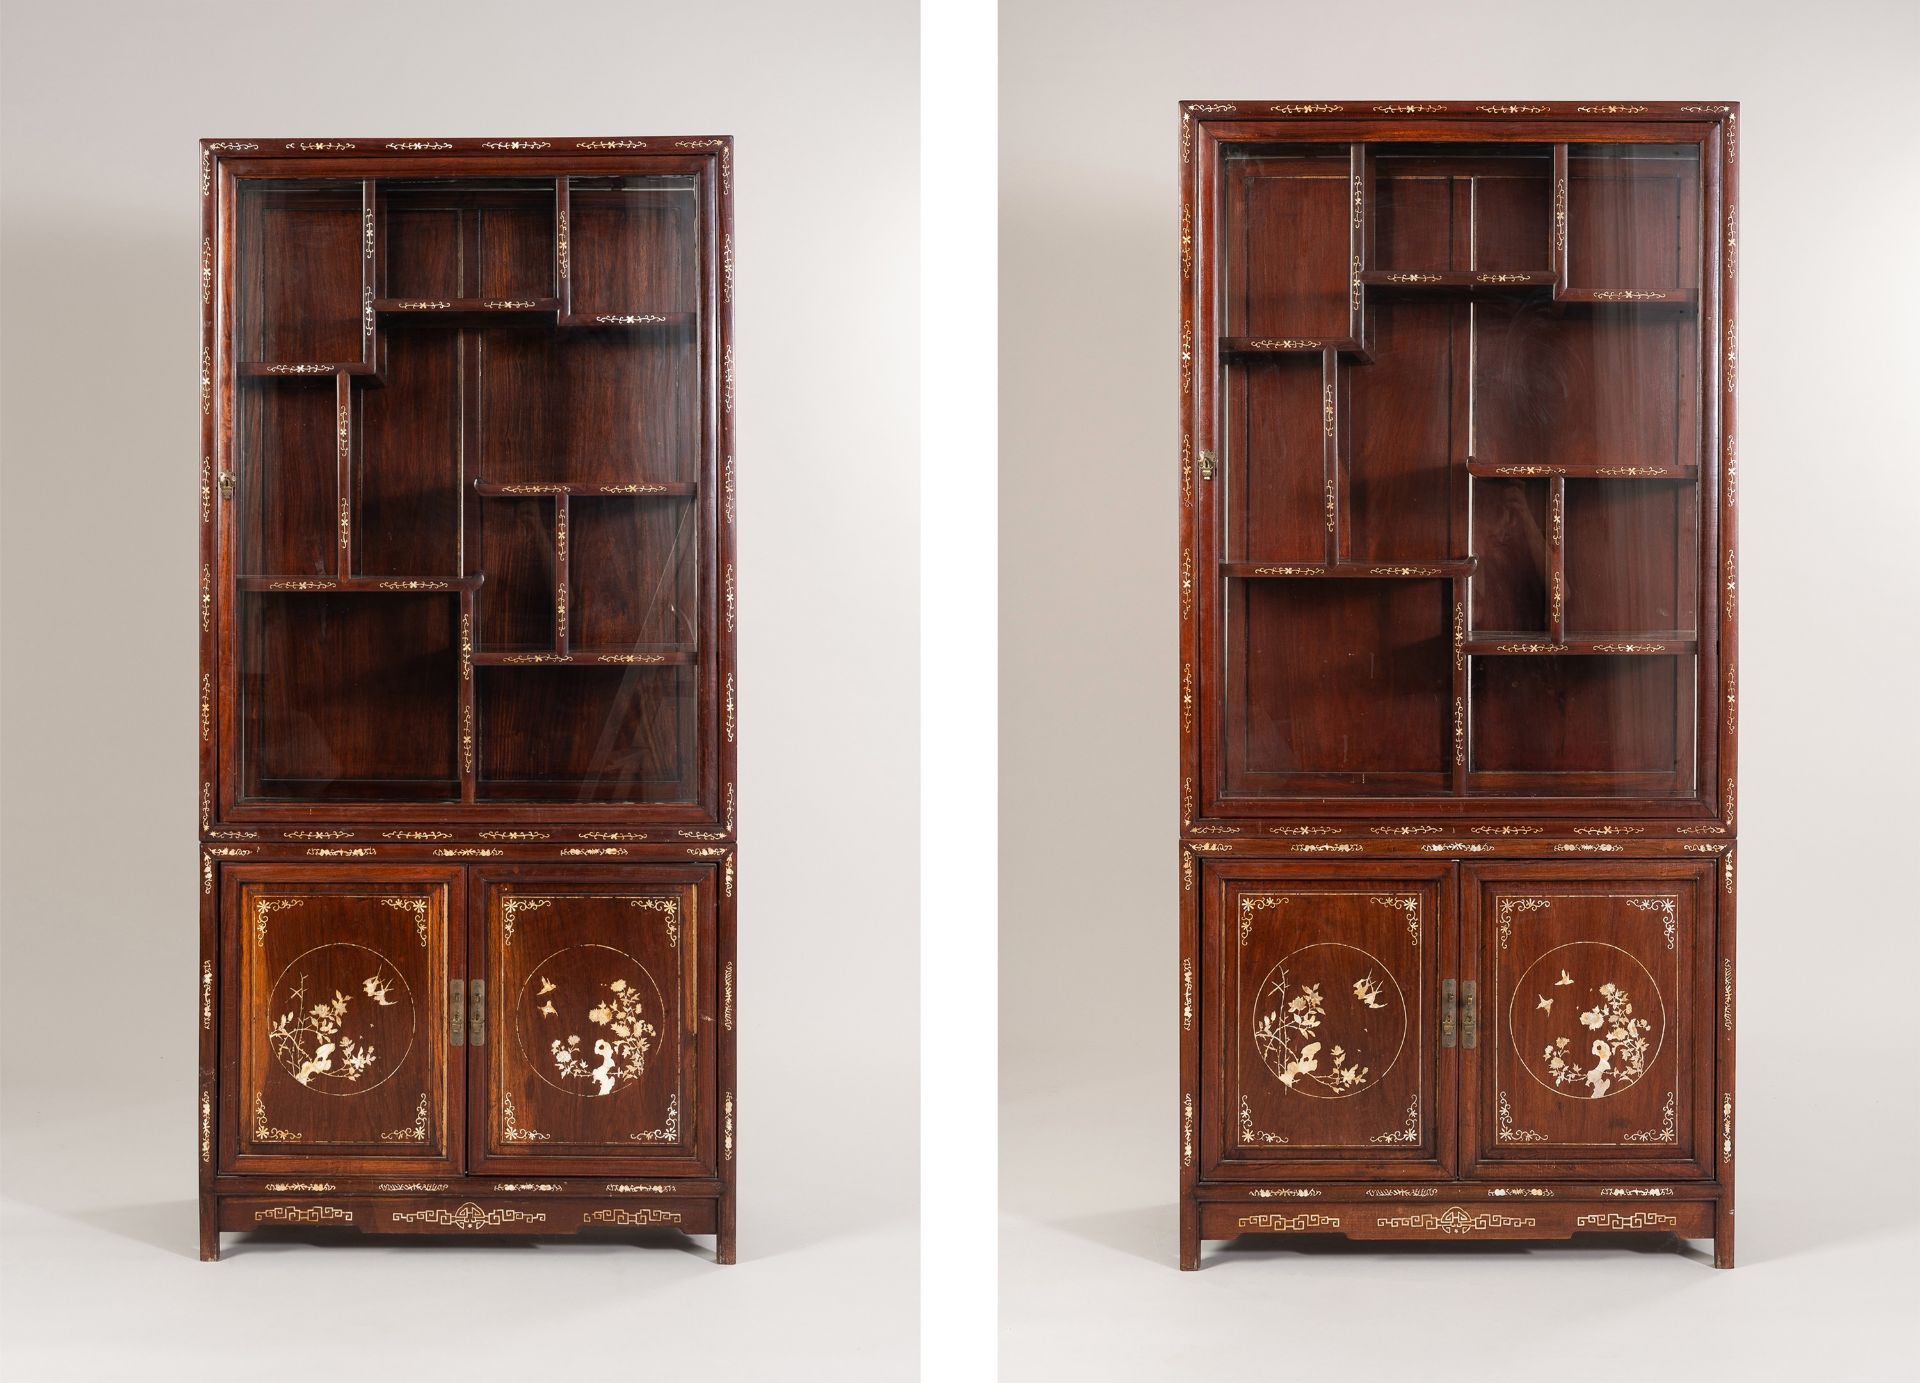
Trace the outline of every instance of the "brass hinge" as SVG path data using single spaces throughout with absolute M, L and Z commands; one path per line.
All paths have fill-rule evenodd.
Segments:
M 450 1045 L 459 1046 L 464 1044 L 466 1026 L 465 981 L 452 978 L 449 982 L 448 997 L 448 1038 Z
M 235 487 L 235 480 L 234 473 L 230 471 L 221 471 L 218 482 L 221 499 L 227 501 L 232 499 Z
M 1214 478 L 1215 466 L 1215 457 L 1213 452 L 1209 450 L 1201 450 L 1198 456 L 1201 479 L 1209 481 Z
M 1451 1048 L 1455 1046 L 1456 999 L 1456 980 L 1447 978 L 1442 984 L 1441 1007 L 1441 1044 L 1443 1048 Z
M 1477 1010 L 1476 997 L 1477 981 L 1469 980 L 1462 983 L 1461 1046 L 1470 1049 L 1475 1048 L 1477 1043 Z
M 468 1007 L 468 1023 L 469 1045 L 479 1047 L 484 1045 L 486 1034 L 486 984 L 484 980 L 477 979 L 470 982 L 470 995 Z

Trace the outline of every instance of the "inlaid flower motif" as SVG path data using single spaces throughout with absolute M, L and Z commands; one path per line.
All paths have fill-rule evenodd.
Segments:
M 590 1048 L 598 1063 L 589 1060 L 579 1034 L 553 1039 L 549 1047 L 561 1079 L 592 1081 L 598 1095 L 611 1095 L 620 1083 L 639 1079 L 645 1069 L 645 1058 L 658 1031 L 645 1017 L 640 992 L 624 978 L 616 978 L 605 984 L 606 996 L 587 1010 L 588 1023 L 606 1030 L 606 1036 L 595 1037 Z

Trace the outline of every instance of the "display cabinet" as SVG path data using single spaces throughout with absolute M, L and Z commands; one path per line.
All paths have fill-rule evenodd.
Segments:
M 202 1258 L 218 1258 L 221 1232 L 315 1225 L 384 1233 L 564 1234 L 651 1226 L 716 1236 L 718 1261 L 734 1261 L 736 781 L 732 145 L 725 137 L 213 140 L 201 142 L 199 562 L 200 1077 L 197 1150 Z
M 1736 507 L 1735 431 L 1738 106 L 1730 103 L 1195 101 L 1180 107 L 1179 393 L 1181 1266 L 1198 1267 L 1201 1241 L 1254 1233 L 1408 1239 L 1564 1238 L 1589 1232 L 1652 1231 L 1713 1240 L 1716 1265 L 1733 1264 Z

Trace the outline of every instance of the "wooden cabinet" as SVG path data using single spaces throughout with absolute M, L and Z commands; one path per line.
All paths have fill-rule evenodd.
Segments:
M 1726 103 L 1528 103 L 1185 102 L 1180 110 L 1180 240 L 1181 1261 L 1197 1267 L 1201 1240 L 1251 1232 L 1330 1232 L 1357 1238 L 1559 1237 L 1596 1230 L 1656 1229 L 1715 1240 L 1715 1263 L 1732 1264 L 1736 639 L 1737 107 Z
M 731 140 L 691 138 L 203 140 L 198 594 L 201 920 L 199 1149 L 202 1257 L 218 1257 L 220 1231 L 317 1224 L 384 1232 L 572 1233 L 602 1227 L 664 1226 L 717 1235 L 720 1262 L 734 1258 L 736 739 Z

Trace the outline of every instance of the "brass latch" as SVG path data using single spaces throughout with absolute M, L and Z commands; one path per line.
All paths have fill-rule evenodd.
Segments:
M 448 1038 L 450 1045 L 459 1046 L 464 1044 L 466 1026 L 465 981 L 452 978 L 449 982 L 448 999 Z
M 1476 1047 L 1477 1035 L 1477 1012 L 1476 997 L 1477 983 L 1471 979 L 1462 983 L 1461 1045 L 1465 1048 L 1471 1049 Z
M 1214 478 L 1215 466 L 1215 457 L 1213 452 L 1209 450 L 1201 450 L 1198 455 L 1201 479 L 1210 481 Z
M 470 998 L 468 1006 L 468 1020 L 469 1044 L 474 1047 L 484 1046 L 486 1033 L 486 984 L 485 980 L 475 979 L 470 984 Z
M 221 499 L 227 501 L 232 499 L 235 487 L 235 480 L 234 473 L 230 471 L 221 471 L 218 482 Z
M 1456 1037 L 1455 1029 L 1457 1000 L 1456 993 L 1456 980 L 1447 978 L 1442 984 L 1441 1007 L 1441 1047 L 1450 1048 L 1455 1047 Z

